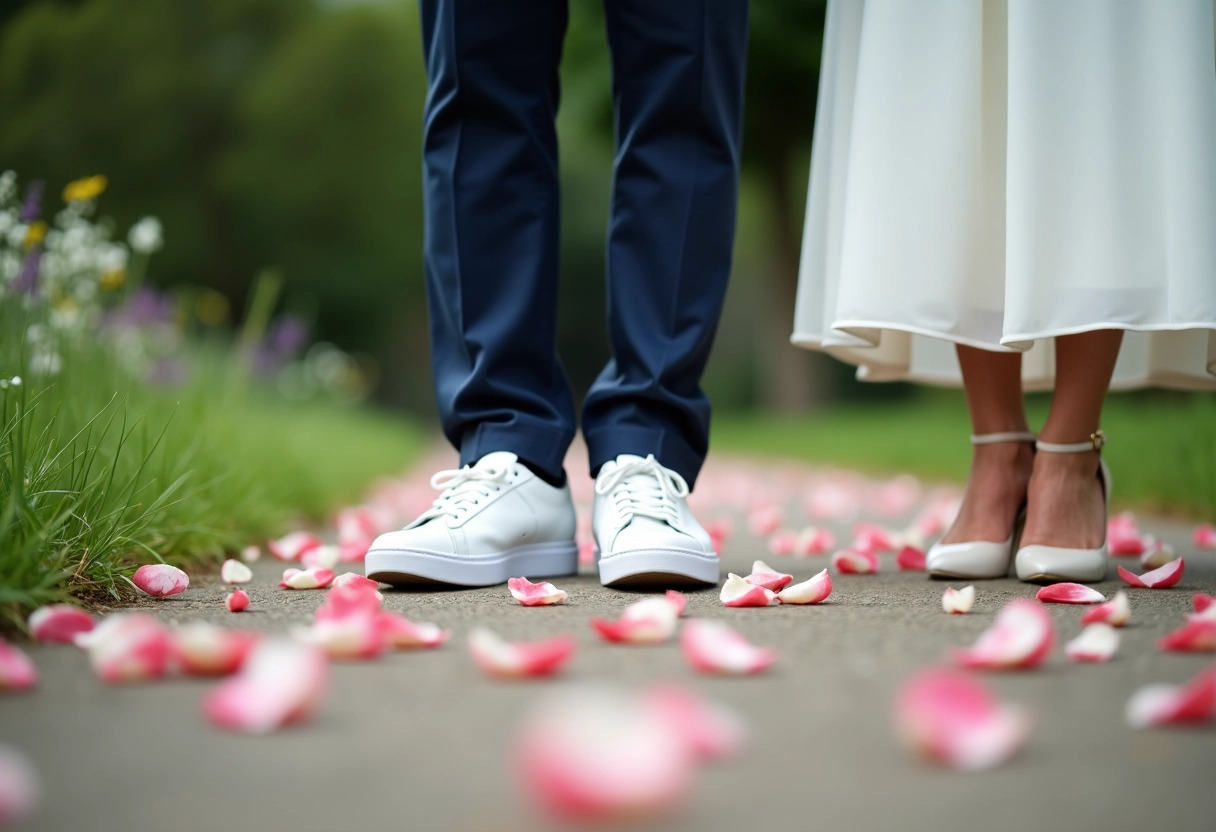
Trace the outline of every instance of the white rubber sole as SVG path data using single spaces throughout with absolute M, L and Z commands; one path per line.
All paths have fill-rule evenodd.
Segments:
M 617 553 L 601 554 L 597 552 L 597 560 L 601 583 L 605 586 L 618 586 L 631 584 L 648 585 L 660 585 L 669 584 L 668 588 L 693 584 L 717 584 L 720 577 L 720 563 L 716 554 L 708 554 L 691 550 L 671 549 L 635 550 Z
M 578 549 L 574 540 L 517 547 L 506 551 L 481 555 L 457 555 L 432 551 L 384 549 L 369 551 L 365 559 L 365 574 L 371 579 L 397 586 L 406 586 L 435 583 L 474 587 L 499 585 L 514 577 L 543 578 L 573 575 L 578 571 Z

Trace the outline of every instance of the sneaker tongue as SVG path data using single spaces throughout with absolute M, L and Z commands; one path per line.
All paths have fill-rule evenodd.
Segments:
M 489 468 L 502 470 L 507 469 L 517 463 L 518 459 L 517 455 L 510 452 L 503 451 L 489 453 L 479 459 L 473 467 L 476 469 L 484 469 Z
M 621 454 L 616 457 L 615 462 L 618 466 L 638 462 L 644 462 L 645 458 L 640 456 L 629 454 Z

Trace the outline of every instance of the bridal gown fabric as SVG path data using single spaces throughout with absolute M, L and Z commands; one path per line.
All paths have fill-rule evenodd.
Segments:
M 1009 0 L 832 0 L 827 17 L 793 344 L 826 351 L 859 367 L 859 379 L 960 383 L 954 344 L 1022 353 L 1025 387 L 1046 389 L 1054 383 L 1054 336 L 1111 328 L 1127 330 L 1112 387 L 1160 386 L 1216 390 L 1216 68 L 1213 0 Z

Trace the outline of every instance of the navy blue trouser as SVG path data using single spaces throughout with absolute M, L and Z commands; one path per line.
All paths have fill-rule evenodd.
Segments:
M 559 183 L 555 121 L 559 98 L 558 70 L 567 18 L 566 0 L 421 0 L 428 87 L 424 127 L 425 255 L 433 370 L 443 429 L 467 465 L 489 452 L 507 450 L 558 481 L 564 477 L 562 462 L 576 429 L 571 390 L 555 349 L 559 242 Z M 607 256 L 608 308 L 612 358 L 587 394 L 582 422 L 593 472 L 620 453 L 651 454 L 693 483 L 707 451 L 710 407 L 700 385 L 726 291 L 732 255 L 739 171 L 748 0 L 603 0 L 612 62 L 617 144 Z

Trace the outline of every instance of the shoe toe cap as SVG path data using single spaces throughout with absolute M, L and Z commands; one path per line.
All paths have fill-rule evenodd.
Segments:
M 931 574 L 935 573 L 945 576 L 956 576 L 962 578 L 993 578 L 1006 576 L 1009 567 L 1011 543 L 978 541 L 956 544 L 934 545 L 926 555 L 926 568 Z
M 1019 550 L 1016 557 L 1016 568 L 1019 579 L 1031 581 L 1066 581 L 1091 582 L 1103 580 L 1107 570 L 1107 560 L 1105 548 L 1088 550 L 1032 545 Z

